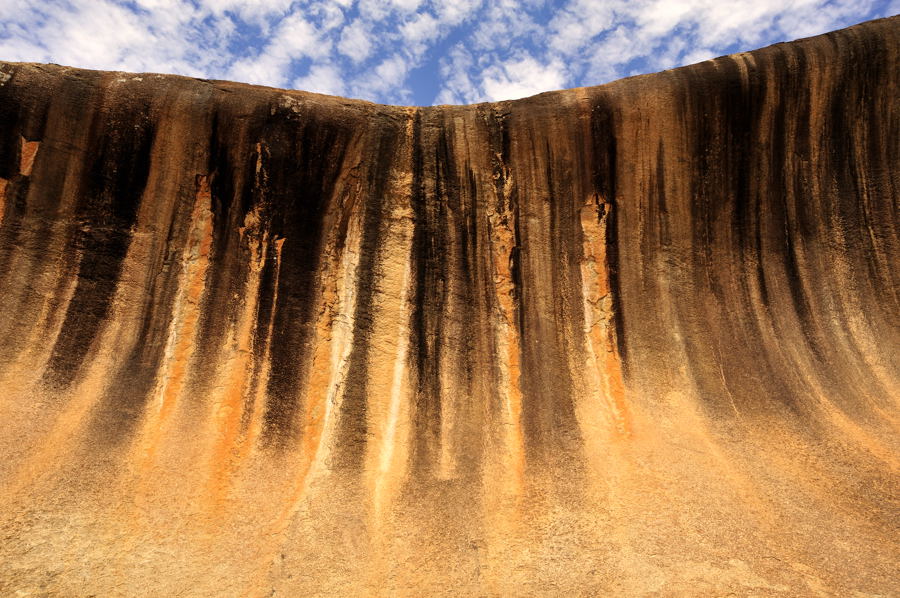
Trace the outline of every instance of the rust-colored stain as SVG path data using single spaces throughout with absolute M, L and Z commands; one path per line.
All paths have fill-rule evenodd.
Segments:
M 213 406 L 214 412 L 210 420 L 214 428 L 212 434 L 213 446 L 210 452 L 211 485 L 209 495 L 212 502 L 218 505 L 228 494 L 231 474 L 245 452 L 241 447 L 243 443 L 240 438 L 245 412 L 246 397 L 250 394 L 251 373 L 254 359 L 253 346 L 253 327 L 258 307 L 260 275 L 267 253 L 266 234 L 261 238 L 247 237 L 249 252 L 249 271 L 245 285 L 242 305 L 233 328 L 230 332 L 225 350 L 228 356 L 221 371 L 217 372 L 219 390 L 214 393 Z M 247 220 L 256 220 L 252 216 Z M 242 229 L 242 238 L 246 229 Z
M 166 350 L 167 358 L 158 377 L 157 387 L 145 420 L 144 434 L 140 439 L 138 462 L 149 468 L 153 468 L 155 455 L 162 435 L 167 429 L 179 398 L 184 391 L 189 369 L 196 347 L 197 324 L 200 318 L 201 299 L 204 291 L 212 240 L 211 196 L 208 176 L 199 174 L 196 178 L 197 189 L 190 220 L 189 236 L 181 258 L 181 279 L 175 304 L 175 316 L 172 320 Z
M 900 127 L 900 16 L 812 38 L 600 86 L 474 106 L 397 107 L 227 82 L 162 76 L 129 78 L 51 65 L 1 64 L 11 76 L 0 94 L 0 157 L 0 304 L 0 594 L 68 596 L 498 596 L 889 595 L 897 587 L 900 443 L 899 231 L 896 217 Z
M 581 272 L 584 284 L 585 320 L 590 345 L 589 358 L 597 369 L 600 382 L 600 390 L 605 400 L 605 406 L 602 411 L 618 434 L 626 436 L 631 432 L 620 358 L 616 344 L 616 334 L 610 283 L 610 266 L 606 248 L 608 242 L 607 226 L 612 205 L 593 195 L 588 203 L 581 210 L 581 221 L 584 249 L 584 260 Z
M 35 159 L 40 145 L 40 141 L 28 141 L 21 137 L 20 162 L 19 171 L 24 176 L 29 176 L 31 175 Z
M 507 461 L 504 468 L 509 478 L 506 487 L 516 496 L 521 490 L 525 465 L 524 440 L 522 426 L 522 392 L 520 387 L 521 367 L 519 336 L 517 332 L 517 309 L 514 296 L 515 288 L 510 269 L 511 252 L 515 244 L 512 231 L 507 223 L 500 220 L 494 230 L 497 248 L 494 253 L 493 264 L 496 278 L 495 283 L 497 301 L 499 308 L 498 344 L 502 347 L 501 358 L 497 363 L 501 372 L 499 392 L 503 407 L 501 411 L 501 430 L 505 430 L 503 447 L 505 454 L 501 457 Z
M 3 217 L 5 211 L 6 203 L 6 191 L 9 181 L 6 179 L 0 178 L 0 225 L 2 225 Z

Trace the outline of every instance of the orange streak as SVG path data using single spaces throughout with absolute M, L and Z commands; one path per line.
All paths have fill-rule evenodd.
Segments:
M 20 173 L 25 176 L 30 176 L 31 174 L 36 155 L 40 145 L 40 141 L 27 141 L 23 138 L 21 138 L 20 165 Z
M 0 177 L 0 224 L 2 224 L 3 219 L 5 211 L 6 190 L 9 180 Z
M 601 389 L 606 402 L 606 413 L 617 433 L 627 437 L 631 432 L 630 419 L 625 395 L 621 364 L 616 345 L 613 305 L 607 247 L 607 232 L 608 214 L 614 207 L 593 195 L 581 210 L 584 258 L 582 264 L 586 323 L 590 345 L 589 362 L 593 361 L 598 375 Z
M 226 372 L 223 393 L 217 401 L 213 419 L 215 430 L 210 464 L 212 472 L 210 497 L 213 504 L 220 504 L 230 489 L 230 475 L 249 452 L 252 447 L 246 438 L 240 439 L 245 419 L 245 398 L 251 391 L 249 385 L 254 360 L 253 347 L 254 326 L 258 309 L 261 273 L 267 256 L 268 233 L 259 234 L 260 218 L 256 210 L 247 214 L 244 224 L 240 229 L 241 238 L 247 238 L 251 256 L 249 262 L 250 271 L 243 295 L 248 298 L 241 309 L 236 329 L 232 330 L 230 346 L 225 349 L 230 353 L 224 365 Z M 255 406 L 257 393 L 253 393 Z
M 604 370 L 608 400 L 612 401 L 613 413 L 619 431 L 625 436 L 631 435 L 630 417 L 625 396 L 624 382 L 622 373 L 621 360 L 617 350 L 617 343 L 612 298 L 612 291 L 610 287 L 610 271 L 609 256 L 606 250 L 608 238 L 608 214 L 613 208 L 613 204 L 606 204 L 606 213 L 601 219 L 601 224 L 603 247 L 603 272 L 600 278 L 602 290 L 610 295 L 611 300 L 609 309 L 605 312 L 606 322 L 606 329 Z
M 617 429 L 626 437 L 631 434 L 631 426 L 629 413 L 625 395 L 624 383 L 621 366 L 621 361 L 616 349 L 615 332 L 610 329 L 607 339 L 607 349 L 605 353 L 604 365 L 607 395 L 612 402 L 616 421 Z
M 518 333 L 516 327 L 516 308 L 513 301 L 514 291 L 510 261 L 514 244 L 513 234 L 506 221 L 501 221 L 495 229 L 498 247 L 494 254 L 494 262 L 496 294 L 500 311 L 500 331 L 501 339 L 506 351 L 506 374 L 502 390 L 505 420 L 502 424 L 505 430 L 504 444 L 508 461 L 506 469 L 511 474 L 510 489 L 514 495 L 518 495 L 522 489 L 525 468 L 524 437 L 521 423 L 523 398 L 520 386 L 521 370 L 521 362 Z
M 181 300 L 176 304 L 182 311 L 181 322 L 174 334 L 175 346 L 160 378 L 159 407 L 154 417 L 149 417 L 145 428 L 147 432 L 142 445 L 143 470 L 151 466 L 163 431 L 171 416 L 178 398 L 183 390 L 192 353 L 200 314 L 200 301 L 205 288 L 205 282 L 212 242 L 212 222 L 209 211 L 211 196 L 208 177 L 202 175 L 198 180 L 198 189 L 191 219 L 192 225 L 189 242 L 182 258 L 186 282 Z

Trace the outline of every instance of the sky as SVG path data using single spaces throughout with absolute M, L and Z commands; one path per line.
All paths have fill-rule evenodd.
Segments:
M 412 105 L 458 104 L 521 98 L 548 90 L 601 84 L 626 76 L 659 71 L 727 54 L 823 33 L 867 20 L 900 13 L 900 0 L 223 0 L 0 0 L 0 60 L 54 63 L 91 69 L 170 73 L 291 88 L 393 104 Z

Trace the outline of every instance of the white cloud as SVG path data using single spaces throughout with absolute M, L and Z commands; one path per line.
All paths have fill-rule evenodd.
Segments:
M 417 10 L 422 3 L 422 0 L 390 0 L 390 3 L 395 7 L 403 11 L 410 12 Z
M 239 61 L 231 69 L 229 75 L 240 81 L 272 85 L 284 85 L 289 79 L 291 65 L 293 61 L 309 57 L 322 57 L 327 55 L 330 50 L 330 43 L 321 37 L 316 28 L 300 15 L 295 13 L 281 21 L 275 34 L 259 55 Z
M 220 16 L 227 12 L 234 13 L 246 22 L 262 23 L 269 17 L 273 15 L 282 15 L 287 13 L 294 0 L 199 0 L 198 3 L 206 13 Z
M 709 60 L 718 56 L 717 53 L 705 48 L 700 48 L 682 56 L 680 62 L 685 65 L 693 64 Z M 663 68 L 670 68 L 676 64 L 672 64 L 671 66 Z
M 493 66 L 484 72 L 482 84 L 486 98 L 492 101 L 520 98 L 563 87 L 566 81 L 565 70 L 561 63 L 555 61 L 550 64 L 542 64 L 530 56 L 526 56 L 503 64 Z
M 387 18 L 395 8 L 386 0 L 361 0 L 357 5 L 360 17 L 366 22 L 372 23 L 381 21 Z
M 440 72 L 444 83 L 436 98 L 435 103 L 440 104 L 460 104 L 480 101 L 484 99 L 483 95 L 478 91 L 469 74 L 472 70 L 474 61 L 470 53 L 461 45 L 456 45 L 450 52 L 447 58 L 442 61 Z
M 439 20 L 446 25 L 454 26 L 476 17 L 482 4 L 482 0 L 432 0 L 432 5 Z
M 331 0 L 320 0 L 312 4 L 307 8 L 303 12 L 319 20 L 322 31 L 330 31 L 339 27 L 344 23 L 344 12 L 341 5 Z
M 345 86 L 339 69 L 333 65 L 329 64 L 319 64 L 312 67 L 307 75 L 294 80 L 292 87 L 296 89 L 332 95 L 343 95 L 345 92 Z
M 614 17 L 613 8 L 610 3 L 593 2 L 589 0 L 577 0 L 569 6 L 557 13 L 550 23 L 551 34 L 549 44 L 552 49 L 563 54 L 572 54 L 580 50 L 599 34 L 612 26 Z
M 419 13 L 414 19 L 404 24 L 401 28 L 401 32 L 405 41 L 409 43 L 422 42 L 437 35 L 439 23 L 430 13 Z
M 412 20 L 407 22 L 400 27 L 400 32 L 403 42 L 404 48 L 409 54 L 417 59 L 422 57 L 431 45 L 435 43 L 440 37 L 440 23 L 435 17 L 428 13 L 420 13 Z
M 382 62 L 375 70 L 375 75 L 390 85 L 401 84 L 408 70 L 406 62 L 400 56 L 395 56 Z
M 776 27 L 787 35 L 791 39 L 812 36 L 836 28 L 840 22 L 848 19 L 859 20 L 859 15 L 870 11 L 875 3 L 868 1 L 843 0 L 822 5 L 822 3 L 809 1 L 800 3 L 791 11 L 783 11 L 777 15 Z M 887 16 L 900 12 L 900 2 L 895 2 L 896 6 L 888 8 L 883 14 Z
M 665 35 L 679 25 L 693 12 L 700 8 L 702 1 L 688 0 L 656 0 L 650 3 L 644 2 L 637 2 L 632 5 L 634 12 L 634 19 L 642 33 L 651 37 L 655 37 Z M 745 5 L 757 4 L 749 2 Z M 727 6 L 729 2 L 722 2 Z
M 504 50 L 525 42 L 540 43 L 544 41 L 546 28 L 536 21 L 519 0 L 494 0 L 488 4 L 484 12 L 477 19 L 474 31 L 470 36 L 472 47 L 483 50 Z
M 352 88 L 358 97 L 371 98 L 383 98 L 387 101 L 401 103 L 409 101 L 410 95 L 404 84 L 411 66 L 403 56 L 395 55 L 382 61 L 371 72 L 357 80 Z
M 339 51 L 346 56 L 350 57 L 354 62 L 360 62 L 368 58 L 372 50 L 371 34 L 362 21 L 356 20 L 350 25 L 344 28 L 337 46 Z

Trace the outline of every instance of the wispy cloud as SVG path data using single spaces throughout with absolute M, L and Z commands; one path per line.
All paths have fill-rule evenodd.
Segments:
M 864 20 L 900 13 L 899 0 L 564 0 L 0 0 L 0 60 L 50 62 L 95 69 L 166 72 L 213 78 L 227 78 L 275 86 L 288 86 L 391 103 L 462 103 L 518 97 L 560 87 L 600 84 L 619 77 L 687 64 L 718 55 L 828 31 Z
M 331 43 L 321 30 L 297 13 L 292 13 L 280 21 L 276 29 L 261 51 L 235 62 L 228 72 L 228 77 L 247 82 L 282 86 L 289 81 L 293 63 L 306 58 L 324 58 L 331 52 Z

